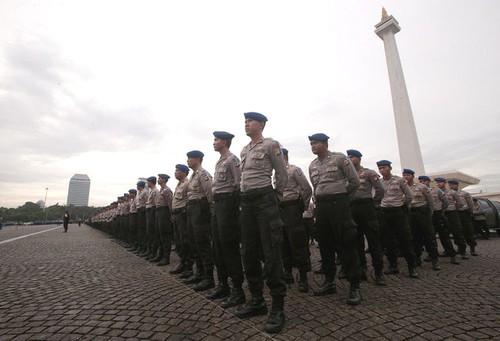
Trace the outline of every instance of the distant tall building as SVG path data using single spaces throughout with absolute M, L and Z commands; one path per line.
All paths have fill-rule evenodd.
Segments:
M 90 178 L 85 174 L 76 174 L 70 179 L 68 192 L 67 205 L 84 206 L 88 206 L 89 199 L 90 185 Z

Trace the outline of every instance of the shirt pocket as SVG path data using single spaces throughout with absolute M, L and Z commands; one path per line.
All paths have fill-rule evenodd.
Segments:
M 223 182 L 225 182 L 227 179 L 227 173 L 225 169 L 223 170 L 219 170 L 217 174 L 217 180 Z
M 257 151 L 251 156 L 252 164 L 258 167 L 260 167 L 264 164 L 265 154 L 266 156 L 265 152 L 261 151 Z

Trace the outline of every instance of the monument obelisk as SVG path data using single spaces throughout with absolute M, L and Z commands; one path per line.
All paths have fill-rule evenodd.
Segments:
M 375 33 L 384 41 L 384 45 L 388 71 L 395 119 L 399 150 L 401 166 L 403 168 L 412 168 L 418 176 L 425 174 L 424 165 L 412 112 L 403 72 L 401 63 L 395 38 L 395 34 L 401 30 L 398 22 L 392 15 L 388 16 L 384 8 L 382 8 L 382 20 L 375 27 Z

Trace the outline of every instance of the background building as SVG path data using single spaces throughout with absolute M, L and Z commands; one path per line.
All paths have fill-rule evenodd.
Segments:
M 76 174 L 70 179 L 68 192 L 67 205 L 84 206 L 88 206 L 89 199 L 90 185 L 90 178 L 85 174 Z

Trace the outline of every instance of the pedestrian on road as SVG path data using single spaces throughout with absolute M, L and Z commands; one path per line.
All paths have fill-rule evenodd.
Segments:
M 70 217 L 69 219 L 69 214 L 67 210 L 66 210 L 63 217 L 63 223 L 64 231 L 62 232 L 67 232 L 68 228 L 69 221 Z

